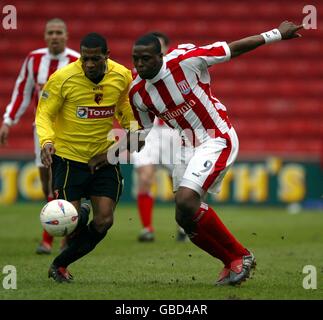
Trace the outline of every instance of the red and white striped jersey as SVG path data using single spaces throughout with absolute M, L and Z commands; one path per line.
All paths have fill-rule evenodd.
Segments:
M 167 54 L 164 58 L 163 64 L 158 74 L 152 79 L 142 79 L 139 75 L 133 80 L 129 94 L 131 103 L 136 117 L 141 126 L 149 129 L 152 125 L 155 115 L 166 122 L 169 127 L 178 129 L 195 146 L 211 138 L 222 137 L 231 127 L 224 105 L 219 100 L 212 96 L 210 85 L 210 76 L 208 70 L 209 66 L 229 60 L 231 56 L 230 50 L 226 42 L 217 42 L 206 46 L 198 47 L 191 44 L 181 45 L 176 49 Z
M 165 127 L 167 128 L 168 127 L 165 123 L 161 118 L 155 117 L 154 121 L 154 125 L 160 128 Z M 136 78 L 138 74 L 136 69 L 134 68 L 131 70 L 132 74 L 132 78 L 134 79 Z
M 30 52 L 23 64 L 18 77 L 16 81 L 11 100 L 6 109 L 4 116 L 4 123 L 11 125 L 17 123 L 30 104 L 33 95 L 36 97 L 35 106 L 36 107 L 42 88 L 48 79 L 50 75 L 60 68 L 72 62 L 76 61 L 79 57 L 79 53 L 71 49 L 67 48 L 60 54 L 56 55 L 52 55 L 47 48 L 42 48 Z

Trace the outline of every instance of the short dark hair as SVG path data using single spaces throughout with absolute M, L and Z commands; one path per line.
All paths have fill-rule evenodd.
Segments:
M 103 54 L 106 54 L 107 52 L 107 42 L 105 38 L 101 35 L 97 33 L 93 32 L 92 32 L 83 37 L 83 38 L 80 43 L 80 48 L 81 50 L 82 46 L 88 48 L 95 48 L 100 47 Z
M 165 34 L 161 32 L 157 31 L 152 31 L 154 32 L 149 33 L 161 39 L 163 39 L 165 45 L 168 46 L 169 46 L 170 42 L 170 41 L 169 37 Z
M 141 45 L 147 46 L 152 44 L 156 54 L 160 54 L 161 52 L 161 45 L 159 40 L 158 37 L 157 37 L 151 33 L 144 35 L 137 39 L 134 46 Z

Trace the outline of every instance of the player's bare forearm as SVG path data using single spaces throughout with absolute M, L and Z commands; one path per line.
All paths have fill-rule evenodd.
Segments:
M 292 22 L 285 21 L 280 24 L 278 28 L 261 34 L 248 37 L 229 43 L 229 47 L 231 52 L 231 57 L 235 57 L 247 52 L 251 51 L 264 44 L 278 41 L 285 40 L 302 37 L 297 31 L 303 28 L 303 25 L 297 25 Z
M 254 35 L 256 36 L 252 36 L 235 41 L 231 43 L 229 43 L 229 47 L 231 52 L 231 56 L 232 58 L 240 55 L 247 52 L 251 51 L 255 49 L 261 45 L 265 44 L 265 40 L 264 40 L 263 36 L 259 35 Z

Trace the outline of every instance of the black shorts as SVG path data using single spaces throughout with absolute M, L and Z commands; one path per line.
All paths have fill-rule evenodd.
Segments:
M 75 201 L 84 198 L 88 199 L 92 196 L 101 196 L 108 197 L 118 202 L 123 190 L 123 178 L 121 174 L 119 165 L 107 165 L 97 170 L 92 174 L 87 164 L 63 158 L 53 154 L 53 164 L 52 162 L 54 192 L 56 197 L 70 201 Z

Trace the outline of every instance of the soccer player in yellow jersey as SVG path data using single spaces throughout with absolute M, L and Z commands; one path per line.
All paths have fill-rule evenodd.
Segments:
M 119 165 L 108 164 L 106 157 L 107 149 L 115 142 L 106 138 L 113 127 L 115 117 L 123 128 L 130 129 L 130 122 L 135 121 L 128 97 L 128 90 L 132 79 L 130 70 L 108 58 L 109 52 L 105 39 L 97 33 L 90 33 L 81 40 L 80 47 L 81 55 L 80 59 L 54 73 L 45 86 L 37 108 L 36 121 L 37 132 L 40 138 L 42 163 L 47 167 L 51 166 L 53 170 L 54 190 L 57 198 L 65 199 L 69 201 L 76 207 L 80 214 L 80 220 L 76 231 L 70 237 L 67 248 L 56 257 L 50 267 L 48 276 L 59 282 L 69 282 L 72 278 L 67 266 L 93 250 L 98 243 L 102 240 L 113 223 L 113 213 L 122 191 L 123 178 L 120 173 Z M 103 153 L 106 165 L 98 167 L 96 171 L 89 164 L 90 159 Z M 93 220 L 87 225 L 90 207 L 80 203 L 83 197 L 90 199 L 93 209 Z

